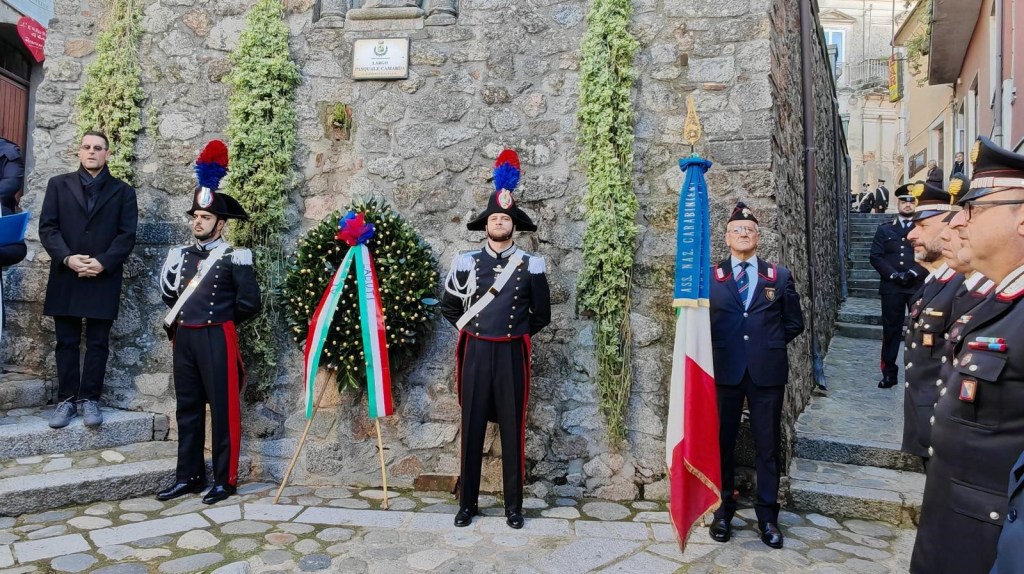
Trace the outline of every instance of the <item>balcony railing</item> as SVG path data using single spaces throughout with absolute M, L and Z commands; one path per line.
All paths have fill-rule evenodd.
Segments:
M 836 77 L 837 87 L 844 88 L 852 88 L 858 90 L 884 88 L 888 86 L 889 78 L 888 59 L 868 59 L 857 63 L 840 62 L 836 66 Z

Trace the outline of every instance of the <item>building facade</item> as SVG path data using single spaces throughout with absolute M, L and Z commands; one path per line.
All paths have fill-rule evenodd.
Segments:
M 891 191 L 903 178 L 902 146 L 900 142 L 902 103 L 891 101 L 889 91 L 889 59 L 893 54 L 892 41 L 896 23 L 903 17 L 905 10 L 901 2 L 866 0 L 821 0 L 821 23 L 826 42 L 833 47 L 838 101 L 841 116 L 845 127 L 851 162 L 851 193 L 858 194 L 865 190 L 873 191 L 883 179 Z M 890 205 L 895 210 L 895 201 Z

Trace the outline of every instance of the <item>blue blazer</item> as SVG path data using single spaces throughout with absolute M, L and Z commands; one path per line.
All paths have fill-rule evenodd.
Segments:
M 1024 453 L 1022 453 L 1011 470 L 1009 480 L 1008 496 L 1009 500 L 1006 517 L 998 542 L 996 559 L 991 574 L 1012 574 L 1024 572 Z
M 749 371 L 753 384 L 762 387 L 785 385 L 788 381 L 788 358 L 786 345 L 805 330 L 799 298 L 790 271 L 758 258 L 758 280 L 748 309 L 744 309 L 732 272 L 731 259 L 726 259 L 713 268 L 710 289 L 710 312 L 715 384 L 734 386 L 740 384 L 745 372 Z

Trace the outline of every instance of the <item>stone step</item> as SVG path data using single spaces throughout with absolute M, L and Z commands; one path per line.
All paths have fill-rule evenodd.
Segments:
M 112 448 L 27 457 L 3 462 L 0 481 L 0 516 L 13 516 L 50 510 L 64 506 L 151 496 L 174 480 L 176 461 L 177 443 L 173 441 L 150 441 L 130 444 Z M 251 470 L 251 458 L 243 455 L 239 462 L 239 480 L 249 477 Z M 207 482 L 212 485 L 212 471 L 207 460 Z
M 849 279 L 848 283 L 849 289 L 870 289 L 877 290 L 879 286 L 879 279 Z
M 857 280 L 876 281 L 880 280 L 880 276 L 876 270 L 868 264 L 866 267 L 861 265 L 855 267 L 851 266 L 849 269 L 848 276 L 850 280 Z
M 852 297 L 865 298 L 870 298 L 879 299 L 877 288 L 869 289 L 856 288 L 850 287 L 848 290 L 848 295 Z
M 840 321 L 836 323 L 837 329 L 837 335 L 851 338 L 862 339 L 869 339 L 882 340 L 882 327 L 878 325 L 858 323 L 848 323 Z
M 852 518 L 870 520 L 879 520 L 902 526 L 916 525 L 919 516 L 925 479 L 925 474 L 868 466 L 861 466 L 794 458 L 789 469 L 789 497 L 792 507 L 804 511 L 811 511 L 834 518 Z
M 848 297 L 841 307 L 838 316 L 838 321 L 844 323 L 849 323 L 869 325 L 881 325 L 881 319 L 880 300 L 877 298 L 862 298 Z
M 31 375 L 16 373 L 4 372 L 0 377 L 0 410 L 34 407 L 47 404 L 52 398 L 55 389 L 52 382 Z
M 166 415 L 106 408 L 102 408 L 103 424 L 96 429 L 84 427 L 82 416 L 75 417 L 67 427 L 60 429 L 51 429 L 48 425 L 49 417 L 55 406 L 7 410 L 0 414 L 0 460 L 39 455 L 112 447 L 134 443 L 165 439 L 168 431 L 168 421 Z
M 825 434 L 801 432 L 797 437 L 794 447 L 794 457 L 810 460 L 862 466 L 872 466 L 896 470 L 922 473 L 923 469 L 920 458 L 901 451 L 899 443 L 858 437 L 843 437 Z M 873 375 L 864 383 L 877 392 L 883 392 L 875 388 Z

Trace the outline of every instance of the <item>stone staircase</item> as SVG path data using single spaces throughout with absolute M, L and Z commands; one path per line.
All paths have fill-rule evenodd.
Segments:
M 52 401 L 55 392 L 52 383 L 27 374 L 5 372 L 0 375 L 0 516 L 12 516 L 49 510 L 72 504 L 81 504 L 151 495 L 174 478 L 177 442 L 168 440 L 168 421 L 165 415 L 103 407 L 104 422 L 98 429 L 84 427 L 81 417 L 76 417 L 69 426 L 62 429 L 50 429 L 47 423 L 54 406 L 40 406 Z M 248 476 L 251 462 L 244 456 L 240 463 L 240 475 Z
M 872 241 L 878 225 L 884 222 L 892 220 L 894 214 L 872 214 L 850 213 L 850 236 L 849 240 L 850 248 L 848 272 L 848 278 L 849 296 L 855 298 L 878 298 L 879 276 L 870 263 L 869 258 Z
M 900 451 L 903 419 L 903 385 L 888 389 L 877 389 L 880 342 L 880 301 L 874 293 L 871 298 L 849 298 L 840 310 L 838 335 L 833 338 L 826 357 L 825 367 L 829 388 L 827 396 L 814 396 L 797 421 L 795 451 L 789 467 L 789 499 L 795 508 L 834 517 L 880 520 L 903 526 L 917 524 L 925 479 L 919 459 Z M 898 380 L 903 380 L 902 367 Z

